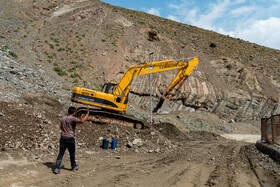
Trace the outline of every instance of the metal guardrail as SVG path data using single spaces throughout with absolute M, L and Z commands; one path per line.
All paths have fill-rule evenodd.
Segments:
M 261 140 L 265 142 L 267 142 L 271 144 L 275 144 L 280 146 L 280 114 L 276 115 L 274 115 L 269 118 L 262 118 L 261 121 Z

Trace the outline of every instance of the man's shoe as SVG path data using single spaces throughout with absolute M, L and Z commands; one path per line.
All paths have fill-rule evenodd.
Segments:
M 75 164 L 74 168 L 73 166 L 72 169 L 73 171 L 78 170 L 80 166 L 79 164 Z
M 59 170 L 61 169 L 55 168 L 54 173 L 56 174 L 60 174 L 61 171 Z

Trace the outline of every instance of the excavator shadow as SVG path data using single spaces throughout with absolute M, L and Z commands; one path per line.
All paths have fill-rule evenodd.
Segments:
M 152 112 L 156 114 L 156 113 L 161 114 L 166 113 L 164 114 L 171 112 L 172 108 L 171 105 L 172 107 L 172 101 L 169 99 L 165 97 L 162 97 L 159 101 L 155 107 Z
M 156 106 L 153 110 L 152 112 L 155 113 L 157 113 L 162 106 L 165 100 L 166 99 L 161 98 L 157 105 Z
M 107 125 L 109 123 L 99 121 L 91 120 L 90 121 L 91 123 L 97 125 Z

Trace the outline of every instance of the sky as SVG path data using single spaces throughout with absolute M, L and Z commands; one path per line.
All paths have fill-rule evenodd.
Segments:
M 179 22 L 195 26 L 227 35 L 264 46 L 280 50 L 280 0 L 102 0 L 103 2 L 122 7 L 144 12 Z

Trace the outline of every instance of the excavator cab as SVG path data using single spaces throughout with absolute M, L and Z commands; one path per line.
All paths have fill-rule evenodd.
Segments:
M 113 82 L 107 82 L 109 83 L 105 83 L 102 88 L 102 92 L 105 93 L 111 93 L 112 95 L 114 87 L 118 84 Z

